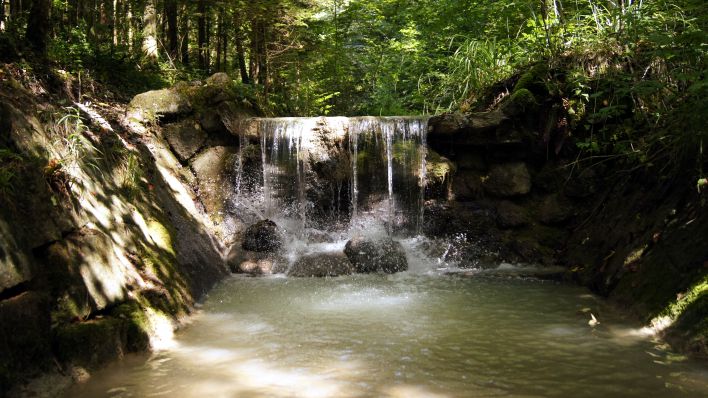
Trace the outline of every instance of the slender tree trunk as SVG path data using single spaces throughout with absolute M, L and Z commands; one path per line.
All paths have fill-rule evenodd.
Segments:
M 218 11 L 217 25 L 216 48 L 216 71 L 222 71 L 222 55 L 223 33 L 223 14 L 224 10 L 220 7 Z
M 208 66 L 207 63 L 207 22 L 206 17 L 207 9 L 205 0 L 199 0 L 198 5 L 198 22 L 198 46 L 199 50 L 198 55 L 199 67 L 204 70 L 206 70 Z
M 155 0 L 148 0 L 145 6 L 143 17 L 143 38 L 142 49 L 144 54 L 149 61 L 156 61 L 158 57 L 157 26 Z
M 46 54 L 46 50 L 50 28 L 50 12 L 52 4 L 52 0 L 34 0 L 32 6 L 27 25 L 26 38 L 36 54 L 43 56 Z
M 239 9 L 235 13 L 234 25 L 235 27 L 235 34 L 236 54 L 237 60 L 242 82 L 245 84 L 249 84 L 250 80 L 245 58 L 245 50 L 243 44 L 243 31 L 241 26 L 241 22 L 239 16 Z
M 4 32 L 5 30 L 5 0 L 0 0 L 0 32 Z
M 133 17 L 133 6 L 130 1 L 127 4 L 126 20 L 127 32 L 128 51 L 132 53 L 134 46 L 134 40 Z
M 112 27 L 111 25 L 112 43 L 113 47 L 118 46 L 119 42 L 118 43 L 119 38 L 118 29 L 118 23 L 119 9 L 118 11 L 119 4 L 118 0 L 113 0 L 112 3 L 113 6 L 112 11 Z
M 179 49 L 178 33 L 177 16 L 177 0 L 165 0 L 165 10 L 168 28 L 167 35 L 167 40 L 170 57 L 174 60 L 177 58 Z
M 182 28 L 181 29 L 182 33 L 181 44 L 181 57 L 183 65 L 189 65 L 190 60 L 189 53 L 189 44 L 190 20 L 187 13 L 188 9 L 187 4 L 183 8 L 181 24 Z

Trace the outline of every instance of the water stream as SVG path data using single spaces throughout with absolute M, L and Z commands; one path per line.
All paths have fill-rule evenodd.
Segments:
M 132 356 L 94 375 L 88 383 L 74 387 L 66 397 L 525 397 L 692 397 L 708 395 L 708 367 L 670 352 L 662 342 L 654 341 L 582 288 L 515 276 L 512 267 L 466 275 L 447 273 L 423 262 L 415 253 L 410 259 L 417 262 L 412 271 L 391 276 L 359 275 L 330 279 L 269 277 L 263 278 L 233 277 L 220 284 L 209 296 L 193 322 L 178 334 L 173 348 L 148 355 Z M 598 316 L 600 325 L 588 326 L 589 310 Z

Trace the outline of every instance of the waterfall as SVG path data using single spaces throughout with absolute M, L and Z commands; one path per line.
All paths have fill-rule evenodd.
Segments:
M 241 134 L 241 141 L 251 140 L 260 146 L 260 165 L 261 171 L 259 194 L 247 195 L 241 182 L 249 167 L 240 152 L 236 166 L 237 180 L 236 199 L 242 201 L 252 200 L 251 206 L 259 209 L 258 213 L 275 220 L 283 227 L 296 235 L 306 238 L 308 229 L 328 230 L 354 228 L 365 231 L 369 222 L 380 222 L 389 234 L 420 234 L 422 230 L 425 187 L 427 117 L 318 117 L 314 118 L 254 118 L 247 121 L 251 132 L 248 136 Z M 244 153 L 246 146 L 242 142 L 239 149 Z

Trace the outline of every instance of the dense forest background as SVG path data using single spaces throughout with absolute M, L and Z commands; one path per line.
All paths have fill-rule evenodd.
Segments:
M 0 0 L 0 59 L 27 59 L 29 50 L 71 73 L 87 75 L 133 92 L 190 79 L 196 79 L 218 71 L 229 72 L 273 109 L 273 113 L 295 115 L 377 115 L 435 113 L 471 104 L 483 89 L 536 62 L 575 58 L 576 98 L 587 102 L 589 91 L 583 85 L 596 73 L 623 73 L 617 78 L 650 117 L 658 118 L 668 100 L 651 101 L 652 96 L 705 91 L 706 11 L 704 0 L 520 0 L 512 1 L 446 0 L 192 0 Z M 602 112 L 616 112 L 611 106 Z

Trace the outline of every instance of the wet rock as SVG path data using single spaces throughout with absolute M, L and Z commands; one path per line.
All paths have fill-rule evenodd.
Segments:
M 287 268 L 287 261 L 283 258 L 273 253 L 246 251 L 241 248 L 239 244 L 232 247 L 227 257 L 227 263 L 232 273 L 256 275 L 269 275 L 271 274 L 285 272 Z
M 492 195 L 500 197 L 510 197 L 524 195 L 530 192 L 531 188 L 531 178 L 526 164 L 522 162 L 516 162 L 514 163 L 498 164 L 491 167 L 489 175 L 484 185 L 486 192 Z
M 354 238 L 347 242 L 344 252 L 354 267 L 355 271 L 361 273 L 371 273 L 375 272 L 388 273 L 394 273 L 407 270 L 408 266 L 404 250 L 400 243 L 391 240 L 375 241 L 364 238 Z
M 128 118 L 140 122 L 155 120 L 158 117 L 170 117 L 191 112 L 192 108 L 187 97 L 178 91 L 173 89 L 164 89 L 160 90 L 155 90 L 136 95 L 131 101 L 128 106 L 127 113 Z
M 497 206 L 498 223 L 501 228 L 514 228 L 524 226 L 529 224 L 529 218 L 525 209 L 509 201 L 501 201 Z
M 569 201 L 557 194 L 553 194 L 546 197 L 540 205 L 538 213 L 538 217 L 541 222 L 548 225 L 561 224 L 569 220 L 573 214 L 573 208 Z
M 207 133 L 201 128 L 199 124 L 192 120 L 186 120 L 181 122 L 169 124 L 163 127 L 163 134 L 173 151 L 180 161 L 187 161 L 197 153 L 203 146 L 207 138 Z
M 352 265 L 345 253 L 337 252 L 331 253 L 316 253 L 303 256 L 296 260 L 290 268 L 288 272 L 288 276 L 299 277 L 334 277 L 344 275 L 348 275 L 352 273 Z
M 258 252 L 274 252 L 281 248 L 283 243 L 283 239 L 276 223 L 270 220 L 262 220 L 248 227 L 245 232 L 242 247 L 244 250 Z
M 124 320 L 111 317 L 106 317 L 78 323 L 63 325 L 56 330 L 56 345 L 58 349 L 60 361 L 88 368 L 95 368 L 110 361 L 115 361 L 128 352 L 125 339 L 125 330 L 126 324 Z

